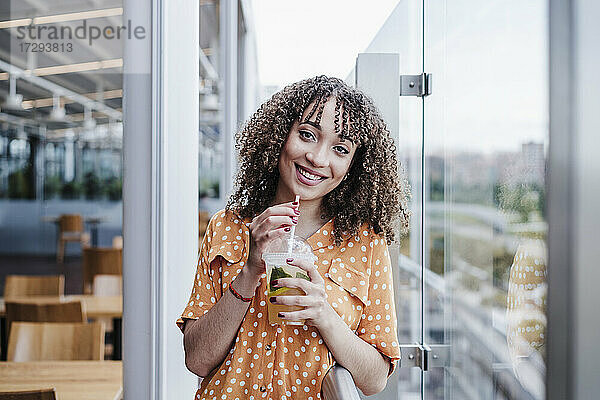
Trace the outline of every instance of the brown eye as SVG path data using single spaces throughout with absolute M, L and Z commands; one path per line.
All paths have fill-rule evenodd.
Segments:
M 300 130 L 298 131 L 300 136 L 305 139 L 310 139 L 314 138 L 314 137 L 311 132 L 304 130 Z
M 344 155 L 349 154 L 349 151 L 345 148 L 341 146 L 336 146 L 335 148 L 339 150 L 337 151 Z

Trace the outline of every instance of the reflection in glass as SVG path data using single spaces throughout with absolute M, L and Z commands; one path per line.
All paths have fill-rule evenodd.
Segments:
M 545 245 L 547 226 L 545 219 L 545 164 L 548 136 L 546 61 L 546 5 L 541 0 L 524 2 L 484 3 L 472 1 L 429 2 L 426 11 L 425 71 L 433 74 L 435 85 L 432 95 L 425 99 L 425 216 L 424 229 L 425 279 L 424 308 L 425 342 L 430 345 L 447 344 L 452 351 L 446 368 L 434 368 L 426 373 L 424 397 L 434 399 L 543 399 L 545 394 Z M 521 91 L 525 84 L 530 90 Z
M 397 271 L 394 276 L 394 282 L 399 341 L 403 344 L 413 344 L 421 341 L 422 314 L 421 309 L 422 300 L 421 283 L 421 201 L 423 195 L 421 191 L 422 173 L 422 139 L 423 125 L 422 100 L 416 97 L 399 97 L 399 113 L 398 136 L 395 138 L 399 161 L 409 182 L 411 190 L 411 201 L 410 206 L 411 216 L 409 232 L 401 238 L 400 247 L 396 253 L 392 248 L 392 254 L 398 254 Z M 423 38 L 419 23 L 422 19 L 422 5 L 418 2 L 399 1 L 397 5 L 371 42 L 364 53 L 393 53 L 399 55 L 400 70 L 398 74 L 404 73 L 415 74 L 423 69 L 422 58 Z M 395 393 L 402 398 L 420 397 L 421 389 L 421 371 L 415 368 L 398 368 L 396 373 L 389 380 L 387 390 L 374 398 L 389 399 Z M 391 393 L 390 388 L 395 385 L 397 390 Z
M 219 184 L 223 159 L 223 144 L 221 139 L 220 130 L 222 116 L 220 112 L 222 105 L 222 100 L 219 93 L 219 89 L 222 81 L 219 77 L 220 32 L 219 27 L 218 1 L 200 2 L 200 118 L 199 141 L 199 193 L 201 209 L 210 208 L 209 201 L 219 197 Z

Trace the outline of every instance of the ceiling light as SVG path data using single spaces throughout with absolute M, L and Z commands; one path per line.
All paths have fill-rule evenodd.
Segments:
M 204 94 L 200 96 L 200 107 L 202 110 L 213 111 L 218 111 L 220 107 L 219 106 L 219 99 L 218 95 L 214 94 Z
M 51 121 L 64 121 L 67 119 L 66 116 L 66 112 L 64 107 L 60 105 L 60 96 L 56 95 L 53 98 L 53 107 L 50 113 L 49 118 Z
M 23 124 L 19 124 L 17 129 L 16 136 L 19 139 L 27 139 L 27 135 L 25 131 L 24 126 Z
M 123 97 L 122 89 L 115 89 L 101 92 L 97 92 L 83 93 L 82 95 L 88 98 L 93 100 L 97 99 L 99 94 L 103 95 L 102 96 L 103 100 L 114 99 Z M 24 109 L 48 107 L 53 105 L 53 97 L 47 98 L 41 98 L 29 100 L 25 100 L 22 104 Z M 62 101 L 63 106 L 67 104 L 76 103 L 71 99 L 67 98 L 63 98 Z
M 33 74 L 37 76 L 43 76 L 67 73 L 80 72 L 112 68 L 118 68 L 123 66 L 123 59 L 121 58 L 108 60 L 88 62 L 54 66 L 48 67 L 37 68 L 33 70 Z
M 79 12 L 53 15 L 30 18 L 17 19 L 13 20 L 0 21 L 0 28 L 12 28 L 22 26 L 36 25 L 81 20 L 114 16 L 119 16 L 123 14 L 123 7 L 114 8 Z
M 109 9 L 95 10 L 80 12 L 63 14 L 48 16 L 37 17 L 33 19 L 33 25 L 42 24 L 46 24 L 60 22 L 64 22 L 76 20 L 82 20 L 87 19 L 107 17 L 114 16 L 118 16 L 123 14 L 123 8 L 113 8 Z
M 13 75 L 11 75 L 9 85 L 9 93 L 2 105 L 2 110 L 23 110 L 22 103 L 23 96 L 16 93 L 16 77 Z
M 85 106 L 84 112 L 85 118 L 84 116 L 83 126 L 86 130 L 90 131 L 94 129 L 96 127 L 96 123 L 95 119 L 92 118 L 90 108 L 86 107 Z
M 44 76 L 69 73 L 90 71 L 95 70 L 115 68 L 119 68 L 123 66 L 123 58 L 118 58 L 116 59 L 70 64 L 59 65 L 47 67 L 42 67 L 31 70 L 24 70 L 23 73 L 27 75 Z M 10 74 L 6 73 L 0 73 L 0 80 L 5 80 L 9 79 Z
M 23 19 L 19 19 L 3 21 L 0 21 L 0 28 L 10 28 L 22 26 L 27 26 L 31 24 L 32 20 L 31 18 L 25 18 Z

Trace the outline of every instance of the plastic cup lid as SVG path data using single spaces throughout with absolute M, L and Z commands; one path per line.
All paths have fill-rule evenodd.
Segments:
M 313 250 L 306 240 L 298 236 L 293 236 L 287 235 L 287 236 L 276 238 L 269 243 L 262 256 L 263 260 L 270 263 L 285 262 L 285 259 L 290 257 L 313 260 L 318 258 L 313 254 Z

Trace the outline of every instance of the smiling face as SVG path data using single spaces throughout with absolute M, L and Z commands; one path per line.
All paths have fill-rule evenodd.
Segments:
M 278 167 L 280 173 L 276 197 L 278 199 L 294 199 L 294 195 L 300 195 L 301 201 L 308 201 L 315 200 L 320 202 L 324 196 L 336 188 L 341 182 L 349 169 L 356 150 L 357 146 L 348 139 L 344 140 L 335 131 L 334 119 L 335 115 L 335 97 L 331 96 L 324 106 L 320 123 L 316 124 L 314 116 L 309 121 L 305 121 L 305 116 L 312 107 L 312 103 L 303 114 L 302 123 L 296 120 L 291 128 L 284 146 L 280 155 Z

